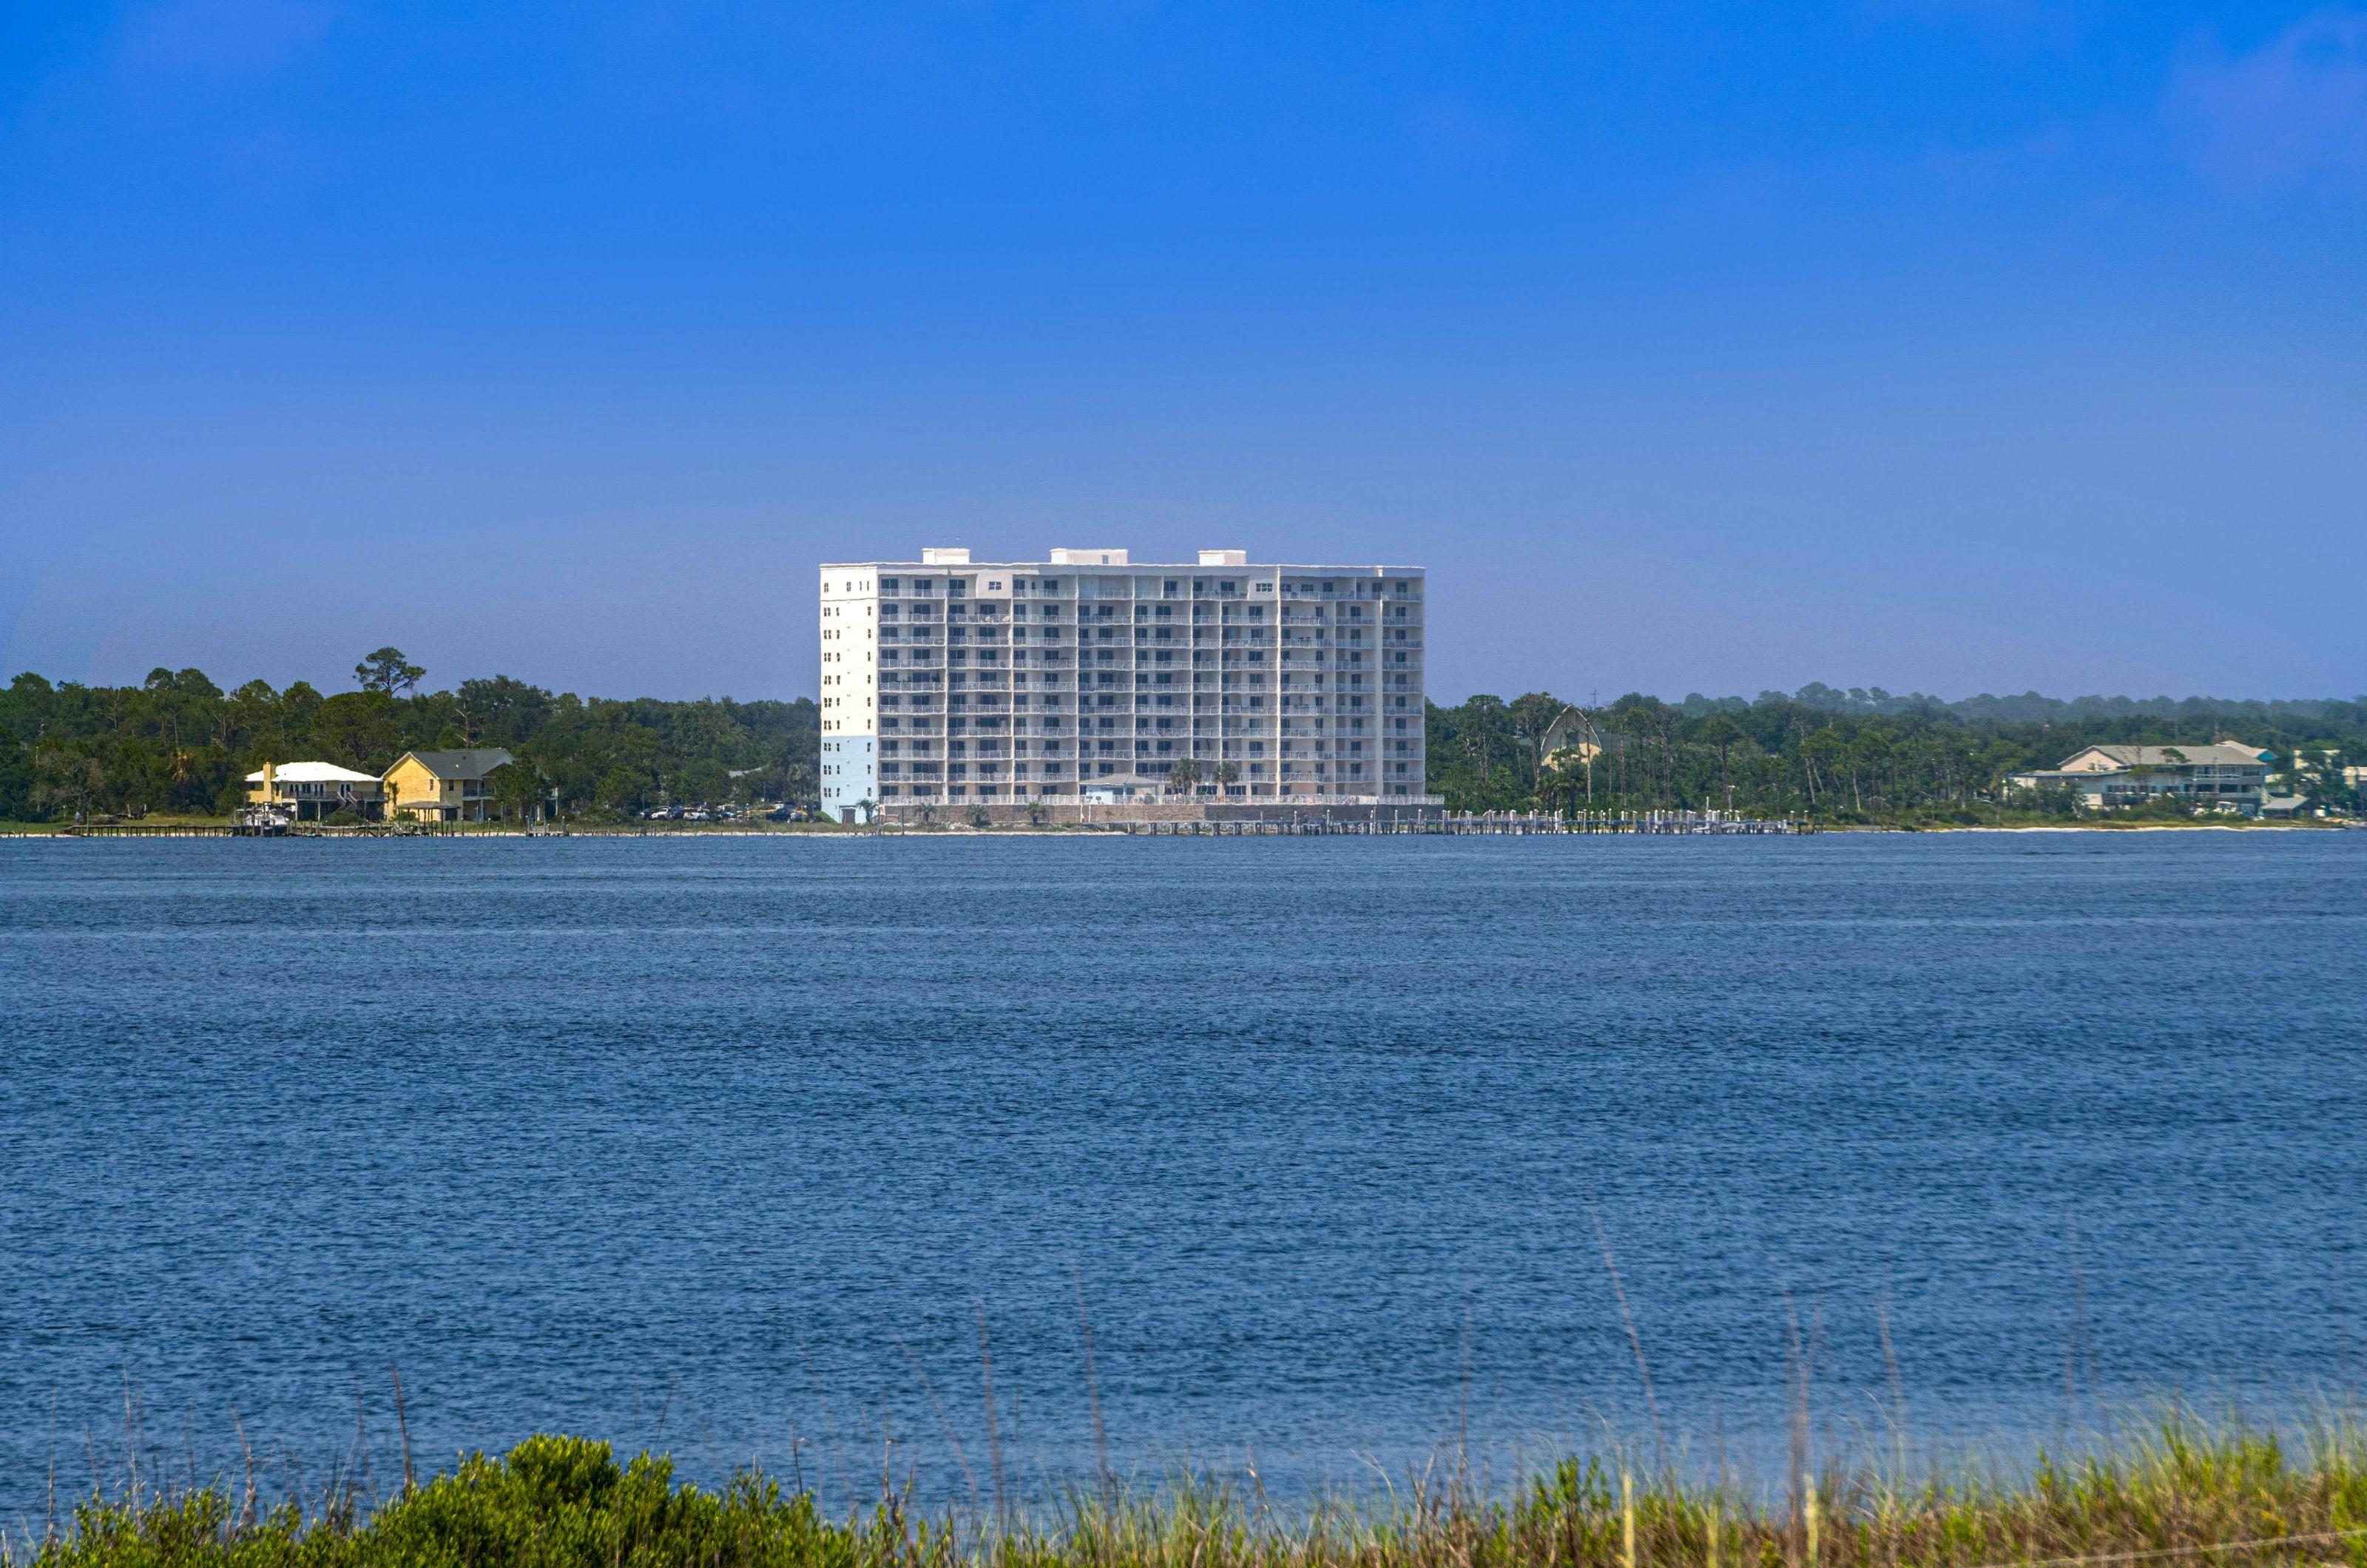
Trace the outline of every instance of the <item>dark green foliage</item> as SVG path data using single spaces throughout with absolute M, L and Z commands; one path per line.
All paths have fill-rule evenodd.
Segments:
M 824 1519 L 811 1496 L 744 1472 L 719 1493 L 673 1484 L 670 1461 L 644 1455 L 619 1468 L 606 1445 L 565 1437 L 533 1437 L 498 1461 L 480 1454 L 365 1515 L 348 1492 L 305 1514 L 290 1505 L 262 1515 L 223 1489 L 83 1505 L 67 1530 L 6 1541 L 0 1563 L 36 1568 L 1969 1568 L 2021 1562 L 2160 1562 L 2367 1564 L 2367 1475 L 2357 1429 L 2337 1422 L 2296 1452 L 2273 1436 L 2236 1427 L 2212 1433 L 2174 1413 L 2129 1441 L 2070 1457 L 2044 1455 L 2016 1479 L 1979 1471 L 1917 1477 L 1876 1466 L 1799 1468 L 1778 1484 L 1754 1492 L 1687 1483 L 1618 1457 L 1566 1460 L 1500 1497 L 1476 1493 L 1459 1464 L 1365 1502 L 1330 1498 L 1290 1511 L 1195 1476 L 1146 1495 L 1112 1483 L 1072 1493 L 1046 1510 L 921 1517 L 897 1495 L 841 1523 Z
M 243 1518 L 225 1492 L 211 1489 L 144 1504 L 94 1502 L 78 1508 L 72 1535 L 39 1547 L 30 1558 L 40 1568 L 841 1568 L 886 1559 L 862 1554 L 858 1531 L 822 1522 L 809 1494 L 785 1497 L 776 1484 L 752 1475 L 735 1480 L 721 1495 L 673 1484 L 671 1461 L 643 1454 L 620 1470 L 606 1443 L 538 1435 L 498 1460 L 472 1454 L 453 1472 L 397 1496 L 363 1522 L 347 1498 L 307 1518 L 290 1505 L 258 1518 Z
M 1981 697 L 1960 703 L 1811 686 L 1792 696 L 1764 693 L 1755 701 L 1690 696 L 1676 705 L 1634 693 L 1590 714 L 1603 745 L 1591 766 L 1541 767 L 1544 732 L 1566 705 L 1537 692 L 1512 701 L 1482 694 L 1452 708 L 1430 705 L 1427 720 L 1429 788 L 1455 810 L 1565 810 L 1731 809 L 1765 818 L 1800 813 L 1831 822 L 1975 823 L 1999 819 L 2008 775 L 2053 766 L 2093 743 L 2202 744 L 2224 735 L 2277 753 L 2279 771 L 2303 757 L 2305 773 L 2291 784 L 2325 806 L 2358 809 L 2357 793 L 2341 783 L 2340 764 L 2367 760 L 2367 702 L 2238 703 Z M 2013 818 L 2071 817 L 2078 808 L 2067 792 L 2011 801 Z M 2175 818 L 2179 807 L 2165 802 L 2147 814 Z
M 357 682 L 363 691 L 396 696 L 413 690 L 426 672 L 423 667 L 411 663 L 401 650 L 390 646 L 376 650 L 355 667 L 354 673 Z
M 265 761 L 322 760 L 379 773 L 408 749 L 486 745 L 510 748 L 525 765 L 509 785 L 520 807 L 532 792 L 556 790 L 562 815 L 614 816 L 671 802 L 813 798 L 818 778 L 819 716 L 814 703 L 583 699 L 500 676 L 465 681 L 453 690 L 402 695 L 405 664 L 361 690 L 325 696 L 300 681 L 279 692 L 257 680 L 225 694 L 198 670 L 155 670 L 139 687 L 85 687 L 22 673 L 0 695 L 0 820 L 54 820 L 95 813 L 229 813 L 243 800 L 243 776 Z M 1795 694 L 1668 702 L 1632 694 L 1592 714 L 1605 748 L 1591 768 L 1543 769 L 1542 740 L 1564 704 L 1544 692 L 1428 708 L 1429 786 L 1456 810 L 1732 808 L 1762 817 L 1798 813 L 1834 822 L 1974 822 L 1999 819 L 2001 781 L 2098 742 L 2202 743 L 2224 733 L 2306 764 L 2299 786 L 2323 805 L 2358 809 L 2339 766 L 2367 757 L 2367 702 L 2250 703 L 1980 697 L 1959 703 L 1812 685 Z M 2021 819 L 2073 814 L 2067 795 L 2015 801 Z M 1209 774 L 1221 788 L 1230 765 Z
M 506 785 L 516 805 L 556 787 L 563 814 L 625 814 L 666 801 L 810 800 L 817 778 L 819 723 L 814 703 L 588 699 L 553 693 L 505 677 L 463 682 L 457 690 L 404 695 L 380 688 L 324 696 L 300 681 L 280 692 L 257 680 L 225 694 L 200 671 L 155 670 L 140 687 L 85 687 L 22 673 L 0 695 L 0 820 L 57 820 L 79 814 L 230 813 L 244 801 L 244 776 L 266 761 L 320 760 L 378 773 L 407 750 L 483 745 L 510 748 L 522 764 Z

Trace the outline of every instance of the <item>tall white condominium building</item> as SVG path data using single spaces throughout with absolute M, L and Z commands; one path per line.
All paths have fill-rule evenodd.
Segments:
M 1123 549 L 1053 549 L 1048 562 L 974 563 L 965 549 L 924 549 L 918 562 L 840 563 L 821 568 L 821 797 L 835 816 L 874 805 L 993 805 L 1036 799 L 1161 799 L 1182 795 L 1253 802 L 1382 803 L 1424 799 L 1424 573 L 1420 568 L 1250 565 L 1243 551 L 1203 550 L 1196 564 L 1134 564 Z M 1179 786 L 1175 764 L 1189 758 L 1198 782 Z

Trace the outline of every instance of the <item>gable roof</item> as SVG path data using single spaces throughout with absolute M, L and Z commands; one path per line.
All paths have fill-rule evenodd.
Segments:
M 388 771 L 390 775 L 406 761 L 415 761 L 436 778 L 448 782 L 480 780 L 495 769 L 513 761 L 513 755 L 504 748 L 474 748 L 440 750 L 415 750 L 407 752 Z
M 1540 750 L 1542 755 L 1549 757 L 1565 749 L 1591 744 L 1599 747 L 1600 741 L 1594 727 L 1574 705 L 1566 705 L 1547 728 L 1541 739 Z
M 376 784 L 380 782 L 379 775 L 357 772 L 325 761 L 311 761 L 277 764 L 272 771 L 276 781 L 283 783 L 334 783 Z M 264 782 L 265 774 L 261 769 L 245 775 L 245 782 L 258 784 Z
M 2267 761 L 2269 755 L 2256 749 L 2231 742 L 2168 747 L 2115 744 L 2095 745 L 2084 748 L 2059 765 L 2063 770 L 2091 755 L 2106 759 L 2123 768 L 2141 765 L 2155 767 L 2180 765 L 2169 753 L 2177 751 L 2187 764 L 2258 766 Z

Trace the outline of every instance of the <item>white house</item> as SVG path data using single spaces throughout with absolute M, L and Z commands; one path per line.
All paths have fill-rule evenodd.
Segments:
M 250 807 L 276 808 L 297 820 L 318 820 L 344 807 L 365 818 L 375 819 L 382 814 L 384 786 L 379 777 L 324 761 L 311 761 L 277 764 L 266 762 L 263 768 L 245 776 Z

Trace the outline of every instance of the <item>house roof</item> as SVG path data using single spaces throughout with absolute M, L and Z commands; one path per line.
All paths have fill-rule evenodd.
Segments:
M 357 772 L 325 761 L 310 761 L 277 764 L 273 771 L 276 781 L 286 783 L 337 783 L 379 784 L 379 775 Z M 258 770 L 246 775 L 246 783 L 258 784 L 264 783 L 265 772 Z
M 474 748 L 441 750 L 416 750 L 408 752 L 394 766 L 399 767 L 402 759 L 416 761 L 440 781 L 458 782 L 481 779 L 495 769 L 513 761 L 512 753 L 502 748 Z
M 2168 747 L 2112 744 L 2089 746 L 2060 764 L 2067 769 L 2080 759 L 2095 753 L 2122 766 L 2175 766 L 2179 761 L 2169 754 L 2175 751 L 2189 764 L 2232 765 L 2259 765 L 2268 760 L 2266 754 L 2256 749 L 2229 742 Z
M 1541 739 L 1541 751 L 1548 757 L 1562 750 L 1591 744 L 1600 747 L 1600 739 L 1592 724 L 1573 705 L 1566 705 L 1551 723 Z

